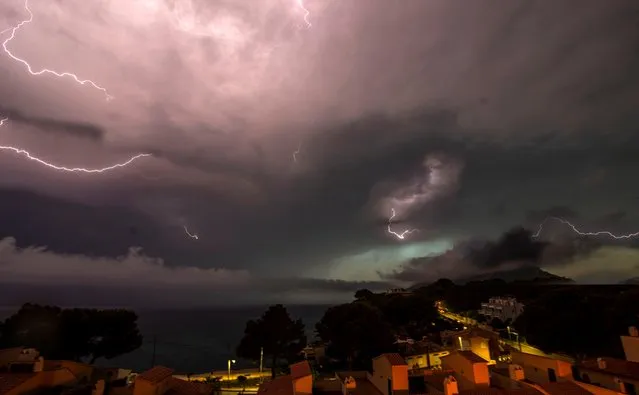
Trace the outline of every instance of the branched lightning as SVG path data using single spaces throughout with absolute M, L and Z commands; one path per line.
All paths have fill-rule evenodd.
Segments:
M 309 22 L 310 11 L 306 8 L 304 4 L 304 0 L 296 0 L 298 7 L 300 8 L 304 15 L 303 16 L 307 29 L 312 27 L 312 25 L 310 21 Z
M 17 154 L 25 156 L 28 159 L 50 168 L 61 171 L 79 173 L 102 173 L 119 168 L 124 167 L 141 158 L 151 156 L 151 154 L 144 153 L 135 155 L 124 162 L 115 164 L 107 167 L 91 169 L 75 167 L 75 168 L 60 166 L 47 162 L 35 156 L 23 149 L 11 146 L 4 146 L 0 145 L 0 150 L 11 151 Z M 8 121 L 7 117 L 0 119 L 0 126 L 3 126 Z
M 77 83 L 83 85 L 89 85 L 105 94 L 107 102 L 113 98 L 106 89 L 102 87 L 90 80 L 83 80 L 73 73 L 65 72 L 59 72 L 48 69 L 43 69 L 39 71 L 34 71 L 31 65 L 25 60 L 16 56 L 9 50 L 8 45 L 15 37 L 18 30 L 23 26 L 33 21 L 33 14 L 28 5 L 28 0 L 25 0 L 24 7 L 29 14 L 29 18 L 21 22 L 14 27 L 2 32 L 11 31 L 9 37 L 4 40 L 2 44 L 5 53 L 14 60 L 22 64 L 26 67 L 28 72 L 32 75 L 37 76 L 45 74 L 50 74 L 60 78 L 69 77 L 73 79 Z
M 395 209 L 391 207 L 391 215 L 388 221 L 387 230 L 388 233 L 393 235 L 399 239 L 404 240 L 406 236 L 419 231 L 418 229 L 411 229 L 405 230 L 400 233 L 398 233 L 392 230 L 391 225 L 392 225 L 392 221 L 396 215 Z
M 566 225 L 572 229 L 576 234 L 583 236 L 607 236 L 617 240 L 628 239 L 632 238 L 639 237 L 639 232 L 621 235 L 616 235 L 609 231 L 584 232 L 580 230 L 574 225 L 568 221 L 562 218 L 556 217 L 548 217 L 541 223 L 537 231 L 533 236 L 535 238 L 539 237 L 542 231 L 544 226 L 548 221 L 553 220 L 560 222 Z
M 186 225 L 183 226 L 183 227 L 186 234 L 191 238 L 197 240 L 199 240 L 199 236 L 198 235 L 194 233 L 190 233 Z

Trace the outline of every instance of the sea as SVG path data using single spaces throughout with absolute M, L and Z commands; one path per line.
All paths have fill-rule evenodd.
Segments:
M 260 363 L 236 358 L 235 349 L 242 338 L 247 320 L 259 318 L 268 306 L 253 306 L 247 307 L 195 309 L 151 310 L 147 309 L 135 310 L 139 317 L 138 326 L 144 338 L 142 346 L 133 352 L 109 360 L 103 359 L 96 360 L 96 365 L 107 367 L 118 367 L 138 372 L 146 370 L 155 364 L 170 367 L 183 374 L 210 372 L 216 370 L 225 370 L 229 359 L 236 359 L 235 369 L 258 368 Z M 315 338 L 314 327 L 329 306 L 323 305 L 286 305 L 287 309 L 293 319 L 300 319 L 304 322 L 309 341 Z M 0 307 L 0 321 L 14 313 L 18 308 Z

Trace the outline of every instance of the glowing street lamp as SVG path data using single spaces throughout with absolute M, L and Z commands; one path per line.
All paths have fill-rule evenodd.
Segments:
M 231 365 L 236 363 L 237 362 L 233 359 L 229 359 L 228 362 L 228 374 L 229 388 L 231 384 Z

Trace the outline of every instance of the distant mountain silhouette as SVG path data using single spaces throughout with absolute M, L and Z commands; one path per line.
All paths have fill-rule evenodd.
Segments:
M 625 285 L 639 285 L 639 277 L 634 277 L 620 282 L 620 284 Z
M 539 268 L 539 267 L 529 265 L 513 269 L 497 271 L 468 277 L 455 280 L 456 283 L 461 284 L 467 283 L 473 281 L 481 281 L 499 279 L 509 282 L 520 281 L 533 281 L 547 283 L 570 283 L 575 281 L 568 278 L 555 275 Z

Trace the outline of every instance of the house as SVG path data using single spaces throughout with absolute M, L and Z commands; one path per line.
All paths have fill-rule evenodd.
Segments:
M 579 362 L 575 368 L 575 374 L 577 378 L 585 383 L 591 384 L 611 390 L 631 395 L 635 395 L 639 394 L 639 362 L 635 362 L 612 358 L 598 358 L 594 360 L 587 360 Z
M 13 348 L 0 350 L 0 371 L 23 372 L 32 372 L 35 364 L 40 356 L 38 350 L 31 348 L 17 347 Z
M 260 385 L 257 395 L 297 395 L 301 394 L 348 395 L 408 395 L 408 366 L 402 357 L 396 353 L 382 354 L 382 355 L 373 359 L 373 367 L 372 372 L 364 371 L 350 371 L 338 372 L 330 377 L 320 377 L 315 381 L 307 360 L 291 365 L 291 375 L 281 376 Z
M 567 360 L 562 360 L 548 356 L 544 356 L 525 353 L 518 351 L 511 351 L 511 357 L 512 363 L 521 367 L 526 378 L 535 383 L 541 384 L 562 381 L 569 381 L 573 380 L 572 367 L 572 362 Z
M 476 327 L 472 327 L 461 331 L 444 331 L 441 335 L 443 343 L 448 346 L 461 351 L 469 350 L 493 364 L 503 353 L 499 343 L 499 334 L 496 332 Z
M 496 366 L 491 369 L 491 385 L 505 390 L 516 391 L 527 391 L 523 393 L 551 395 L 621 395 L 621 392 L 613 391 L 589 384 L 569 380 L 563 381 L 537 383 L 525 377 L 525 372 L 522 366 L 514 364 L 509 364 L 506 366 Z
M 524 305 L 512 297 L 494 297 L 489 299 L 489 301 L 485 303 L 481 303 L 481 309 L 477 312 L 489 319 L 498 319 L 504 322 L 508 321 L 513 322 L 524 310 Z
M 634 362 L 639 362 L 639 329 L 633 326 L 629 328 L 629 336 L 621 336 L 621 340 L 625 355 L 627 361 Z
M 212 386 L 204 383 L 187 381 L 173 377 L 174 370 L 163 366 L 156 366 L 136 376 L 132 390 L 128 391 L 134 395 L 209 395 L 213 390 Z
M 313 394 L 313 375 L 310 365 L 307 360 L 291 365 L 290 366 L 291 375 L 289 375 L 278 377 L 268 382 L 261 384 L 258 390 L 258 394 L 263 395 L 290 395 Z
M 68 386 L 73 386 L 79 382 L 78 377 L 70 370 L 66 367 L 58 366 L 52 366 L 46 367 L 44 359 L 38 356 L 33 362 L 32 357 L 40 354 L 32 349 L 24 349 L 16 354 L 16 348 L 9 350 L 0 350 L 0 354 L 4 358 L 3 363 L 3 368 L 4 372 L 0 372 L 0 395 L 18 395 L 29 394 L 41 389 Z M 26 371 L 27 367 L 30 367 L 31 371 Z M 16 355 L 20 356 L 17 360 L 14 357 Z
M 417 369 L 432 368 L 436 368 L 441 367 L 441 358 L 450 354 L 450 351 L 446 350 L 441 350 L 439 351 L 423 352 L 410 354 L 405 357 L 406 362 L 410 369 L 414 370 Z
M 453 352 L 449 355 L 441 358 L 442 362 L 442 370 L 455 372 L 447 380 L 452 376 L 455 380 L 455 386 L 461 390 L 483 388 L 488 388 L 490 384 L 490 378 L 488 370 L 488 361 L 469 350 L 458 351 Z

